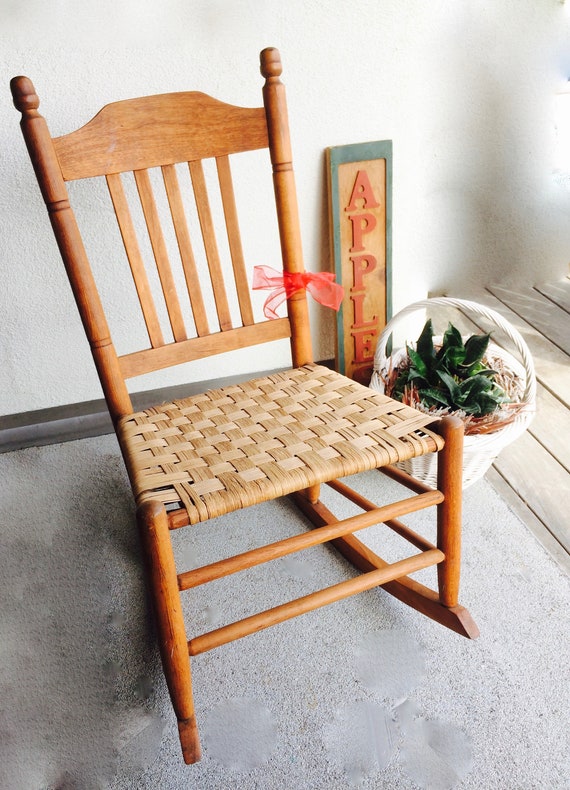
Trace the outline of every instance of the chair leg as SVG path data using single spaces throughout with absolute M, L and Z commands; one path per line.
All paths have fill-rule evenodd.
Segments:
M 319 502 L 321 484 L 317 484 L 303 490 L 302 494 L 310 503 L 314 505 Z
M 437 545 L 445 555 L 445 560 L 438 565 L 438 582 L 440 601 L 444 606 L 451 608 L 457 606 L 459 591 L 461 548 L 462 501 L 463 424 L 459 418 L 450 416 L 442 419 L 438 429 L 445 442 L 445 447 L 438 455 L 438 488 L 444 495 L 445 499 L 437 508 Z
M 145 502 L 138 508 L 137 517 L 145 559 L 156 620 L 162 663 L 171 699 L 178 722 L 179 734 L 184 760 L 188 765 L 199 761 L 201 756 L 200 744 L 194 709 L 189 655 L 174 558 L 169 533 L 167 516 L 164 506 L 157 502 Z

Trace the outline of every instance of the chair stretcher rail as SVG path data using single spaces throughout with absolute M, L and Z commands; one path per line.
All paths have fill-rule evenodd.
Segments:
M 334 602 L 383 584 L 399 577 L 442 562 L 445 558 L 444 554 L 436 548 L 391 564 L 384 568 L 372 571 L 356 577 L 243 619 L 189 640 L 188 645 L 189 655 L 197 655 L 222 645 Z
M 406 525 L 394 518 L 390 518 L 383 522 L 385 525 L 422 551 L 435 548 L 433 544 L 424 538 Z M 377 505 L 356 492 L 345 484 L 337 480 L 332 480 L 327 485 L 364 510 L 369 511 L 376 509 Z M 425 486 L 424 493 L 439 493 L 439 498 L 438 503 L 444 500 L 443 493 Z M 329 512 L 327 523 L 330 524 L 338 520 Z
M 239 571 L 334 539 L 383 522 L 388 519 L 435 505 L 443 500 L 440 491 L 432 491 L 427 493 L 383 506 L 369 509 L 364 513 L 268 545 L 192 570 L 178 574 L 179 590 L 186 590 Z

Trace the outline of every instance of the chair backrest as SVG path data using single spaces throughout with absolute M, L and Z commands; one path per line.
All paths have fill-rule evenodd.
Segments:
M 128 378 L 172 365 L 290 336 L 293 366 L 313 362 L 305 292 L 300 290 L 287 300 L 287 318 L 255 322 L 250 295 L 251 283 L 244 260 L 230 162 L 231 154 L 268 148 L 273 168 L 273 179 L 283 270 L 290 273 L 304 272 L 284 87 L 279 79 L 282 69 L 278 51 L 270 47 L 261 53 L 261 72 L 264 77 L 263 108 L 234 107 L 198 92 L 172 93 L 116 102 L 105 106 L 85 127 L 53 139 L 44 118 L 38 112 L 39 100 L 30 79 L 16 76 L 11 83 L 15 106 L 22 114 L 22 130 L 86 332 L 111 415 L 114 420 L 133 411 L 126 384 Z M 148 347 L 119 356 L 112 341 L 109 326 L 65 182 L 95 177 L 105 177 L 148 334 Z M 215 308 L 206 309 L 202 289 L 203 278 L 198 269 L 176 167 L 182 163 L 188 167 Z M 163 331 L 128 198 L 124 174 L 133 172 L 139 204 L 136 209 L 144 218 L 168 320 L 167 334 Z M 187 292 L 185 302 L 191 305 L 191 321 L 185 320 L 153 188 L 154 167 L 161 173 Z M 209 198 L 203 160 L 215 160 L 230 262 L 221 261 Z M 234 289 L 239 306 L 239 322 L 229 309 L 228 288 Z

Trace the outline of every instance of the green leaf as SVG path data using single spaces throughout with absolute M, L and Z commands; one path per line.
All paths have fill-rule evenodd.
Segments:
M 488 378 L 476 376 L 465 380 L 460 386 L 461 399 L 464 404 L 469 402 L 478 403 L 480 396 L 484 393 L 488 392 L 492 385 Z
M 464 365 L 469 366 L 473 366 L 481 361 L 488 347 L 490 339 L 490 334 L 482 334 L 478 335 L 473 335 L 466 340 L 465 347 L 465 354 Z
M 443 347 L 453 347 L 463 349 L 463 340 L 461 334 L 458 330 L 453 324 L 449 323 L 447 328 L 443 336 Z
M 419 396 L 422 403 L 428 408 L 432 406 L 442 405 L 445 406 L 450 406 L 448 401 L 443 392 L 434 388 L 426 388 L 419 391 Z
M 481 369 L 477 370 L 476 371 L 476 375 L 484 376 L 490 379 L 494 379 L 497 375 L 497 371 L 494 370 L 489 368 L 481 367 Z
M 430 365 L 428 361 L 435 356 L 433 342 L 433 336 L 434 334 L 432 320 L 428 319 L 425 324 L 419 337 L 416 346 L 418 353 L 424 361 L 426 365 Z
M 482 416 L 489 414 L 495 411 L 498 407 L 502 401 L 497 401 L 492 393 L 483 393 L 478 400 L 479 411 L 478 413 Z
M 464 400 L 464 410 L 468 413 L 482 416 L 496 410 L 501 404 L 509 400 L 501 388 L 498 387 L 486 377 L 482 376 L 475 376 L 466 380 L 461 387 Z
M 483 412 L 482 411 L 480 402 L 472 401 L 474 402 L 467 402 L 462 405 L 461 409 L 467 414 L 475 416 L 482 416 Z
M 417 378 L 419 376 L 426 379 L 428 375 L 428 366 L 419 352 L 408 346 L 407 351 L 408 355 L 412 363 L 412 367 L 410 369 L 410 378 Z
M 461 391 L 459 386 L 453 377 L 447 373 L 443 371 L 436 371 L 439 377 L 445 386 L 449 394 L 448 397 L 451 403 L 456 403 L 461 397 Z
M 438 356 L 438 368 L 446 371 L 452 375 L 458 372 L 457 368 L 461 367 L 465 357 L 465 350 L 462 344 L 460 347 L 455 346 L 445 347 L 443 345 Z

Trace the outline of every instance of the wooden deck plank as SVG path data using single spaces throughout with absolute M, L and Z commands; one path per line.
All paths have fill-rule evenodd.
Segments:
M 531 434 L 566 470 L 570 475 L 570 411 L 564 404 L 545 389 L 539 385 L 537 389 L 537 412 L 534 419 L 528 429 Z
M 527 431 L 513 443 L 504 449 L 493 465 L 550 533 L 566 551 L 570 553 L 570 525 L 568 517 L 568 502 L 570 498 L 570 475 L 546 449 L 540 445 L 532 435 Z
M 510 485 L 495 468 L 491 467 L 486 474 L 485 480 L 490 483 L 500 496 L 527 527 L 546 551 L 564 572 L 570 576 L 570 555 L 551 534 L 518 495 Z
M 535 286 L 535 289 L 555 303 L 561 308 L 570 314 L 570 277 L 565 277 L 564 279 L 554 283 L 548 283 L 540 284 Z
M 522 319 L 541 333 L 566 354 L 570 356 L 570 316 L 566 311 L 531 287 L 521 287 L 515 291 L 498 285 L 492 285 L 487 289 L 519 315 Z

